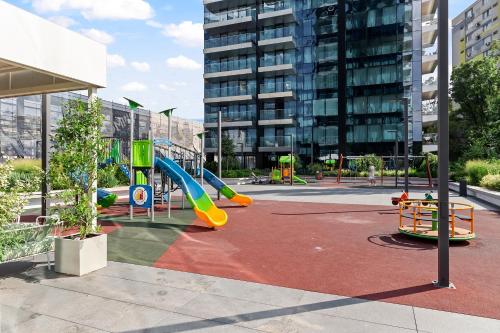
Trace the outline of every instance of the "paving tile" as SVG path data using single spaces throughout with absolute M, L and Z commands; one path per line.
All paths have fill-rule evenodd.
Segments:
M 161 309 L 174 309 L 187 303 L 198 295 L 199 293 L 184 289 L 181 289 L 135 281 L 132 281 L 119 278 L 100 275 L 87 275 L 76 280 L 73 278 L 62 278 L 51 280 L 43 280 L 41 284 L 75 291 L 96 296 L 108 298 L 120 301 L 149 306 Z
M 419 332 L 424 331 L 439 333 L 440 332 L 466 333 L 475 332 L 487 333 L 492 332 L 496 333 L 500 332 L 500 321 L 493 319 L 466 315 L 421 308 L 414 308 L 417 325 Z
M 280 308 L 263 304 L 231 298 L 208 294 L 202 294 L 184 306 L 177 309 L 177 312 L 184 314 L 203 318 L 229 324 L 234 324 L 248 328 L 252 328 L 263 325 L 272 319 L 290 314 L 288 308 Z
M 190 273 L 180 272 L 151 267 L 147 267 L 113 262 L 108 262 L 108 267 L 98 271 L 94 274 L 126 278 L 127 279 L 166 286 L 191 290 L 199 292 L 204 292 L 219 279 L 219 278 Z
M 330 316 L 313 313 L 301 313 L 280 318 L 254 328 L 271 333 L 296 333 L 331 332 L 340 333 L 344 332 L 349 333 L 394 333 L 404 333 L 417 332 L 413 330 L 402 328 L 378 324 L 337 317 Z
M 75 333 L 102 333 L 107 332 L 101 330 L 76 324 L 71 322 L 60 319 L 55 318 L 42 315 L 37 316 L 37 317 L 19 324 L 9 330 L 6 330 L 5 333 L 50 333 L 54 332 Z
M 228 279 L 220 278 L 212 285 L 207 290 L 207 292 L 213 294 L 256 302 L 279 306 L 289 306 L 298 305 L 304 293 L 302 290 L 293 289 L 268 285 L 250 282 Z
M 382 324 L 411 329 L 415 329 L 416 327 L 412 307 L 403 305 L 381 302 L 369 301 L 361 299 L 344 297 L 311 292 L 304 292 L 304 296 L 300 301 L 305 310 L 310 309 L 317 313 L 333 316 Z
M 27 321 L 34 319 L 39 316 L 38 314 L 13 307 L 4 305 L 0 305 L 0 332 L 12 331 L 19 325 Z

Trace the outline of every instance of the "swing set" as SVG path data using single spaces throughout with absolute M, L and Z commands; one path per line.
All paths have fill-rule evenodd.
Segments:
M 366 181 L 364 177 L 363 177 L 358 180 L 358 165 L 357 160 L 367 159 L 367 156 L 345 156 L 341 153 L 339 160 L 337 179 L 337 183 L 357 183 Z M 378 156 L 380 157 L 374 157 L 380 159 L 380 184 L 384 186 L 384 170 L 388 167 L 393 167 L 396 173 L 395 176 L 397 182 L 399 174 L 398 162 L 405 157 L 400 156 L 396 158 L 395 156 Z M 418 160 L 425 160 L 425 172 L 429 187 L 433 188 L 432 176 L 430 162 L 428 156 L 409 156 L 410 166 L 415 167 Z M 344 167 L 347 167 L 349 176 L 344 176 L 343 173 Z M 404 177 L 404 170 L 402 170 L 402 174 Z

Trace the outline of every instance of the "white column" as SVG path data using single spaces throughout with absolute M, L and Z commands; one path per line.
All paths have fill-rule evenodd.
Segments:
M 94 210 L 94 215 L 97 216 L 97 174 L 90 177 L 94 180 L 92 184 L 88 185 L 91 186 L 92 190 L 92 206 Z M 88 90 L 88 104 L 89 104 L 97 100 L 97 88 L 91 86 Z M 92 224 L 95 228 L 97 225 L 97 217 L 95 217 Z M 97 168 L 98 160 L 97 154 L 95 155 L 96 173 L 97 173 Z

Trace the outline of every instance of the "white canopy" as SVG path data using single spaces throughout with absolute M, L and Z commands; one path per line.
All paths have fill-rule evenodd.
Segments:
M 94 88 L 102 88 L 106 86 L 106 47 L 88 38 L 0 0 L 0 98 Z

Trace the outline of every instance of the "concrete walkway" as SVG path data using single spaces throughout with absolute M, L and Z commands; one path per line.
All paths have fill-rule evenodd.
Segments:
M 84 277 L 71 277 L 55 274 L 42 265 L 27 271 L 21 262 L 0 266 L 0 332 L 232 332 L 441 332 L 500 332 L 500 321 L 489 319 L 407 306 L 357 299 L 213 277 L 113 262 L 109 262 L 109 267 Z

